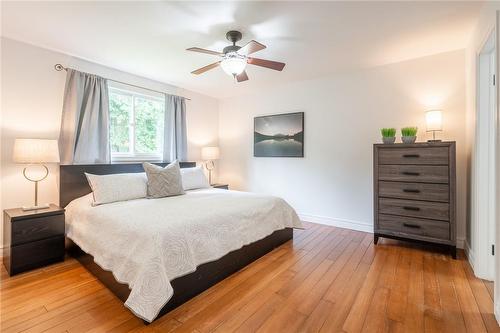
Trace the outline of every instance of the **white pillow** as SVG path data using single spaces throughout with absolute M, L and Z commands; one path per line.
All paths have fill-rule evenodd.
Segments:
M 141 198 L 145 198 L 147 194 L 147 178 L 145 173 L 130 173 L 101 175 L 97 175 L 85 173 L 93 194 L 93 206 L 112 202 L 123 201 Z
M 188 168 L 181 168 L 181 173 L 183 188 L 184 190 L 188 190 L 204 188 L 210 188 L 210 185 L 201 166 L 196 167 Z

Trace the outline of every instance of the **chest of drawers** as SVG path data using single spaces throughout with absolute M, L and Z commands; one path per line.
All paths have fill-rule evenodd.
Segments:
M 435 143 L 395 144 L 390 145 L 374 144 L 374 242 L 377 243 L 380 237 L 420 241 L 448 246 L 452 256 L 456 258 L 456 202 L 456 181 L 455 142 L 441 142 Z

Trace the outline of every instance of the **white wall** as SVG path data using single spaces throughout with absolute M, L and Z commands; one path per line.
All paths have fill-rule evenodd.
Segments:
M 258 94 L 234 98 L 221 101 L 219 119 L 219 140 L 221 148 L 220 176 L 234 188 L 278 195 L 284 198 L 307 220 L 365 230 L 372 230 L 373 220 L 372 162 L 372 144 L 380 141 L 379 129 L 383 127 L 401 127 L 415 125 L 419 126 L 418 141 L 426 141 L 424 110 L 436 107 L 444 109 L 444 139 L 457 141 L 458 212 L 457 217 L 459 246 L 465 237 L 465 72 L 465 52 L 461 50 L 365 70 L 340 74 L 336 76 L 287 84 Z M 253 158 L 253 116 L 288 112 L 305 111 L 305 158 Z
M 1 175 L 0 206 L 3 209 L 32 204 L 33 197 L 33 184 L 25 180 L 21 174 L 23 166 L 12 163 L 12 149 L 15 138 L 58 138 L 65 80 L 65 72 L 54 71 L 54 64 L 59 63 L 83 71 L 97 74 L 109 78 L 173 94 L 189 97 L 192 101 L 187 101 L 188 151 L 188 159 L 192 161 L 200 160 L 200 147 L 206 145 L 218 145 L 218 103 L 216 99 L 172 86 L 125 73 L 60 53 L 8 39 L 1 38 L 2 71 L 1 94 L 2 121 L 1 126 Z M 48 179 L 39 184 L 39 201 L 58 203 L 58 165 L 51 165 Z M 0 229 L 0 239 L 4 241 Z

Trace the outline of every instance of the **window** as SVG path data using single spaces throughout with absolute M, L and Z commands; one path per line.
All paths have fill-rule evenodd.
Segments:
M 163 95 L 151 93 L 147 91 L 143 92 L 126 86 L 122 87 L 114 84 L 109 89 L 110 133 L 111 155 L 112 161 L 163 160 L 164 118 L 165 99 Z

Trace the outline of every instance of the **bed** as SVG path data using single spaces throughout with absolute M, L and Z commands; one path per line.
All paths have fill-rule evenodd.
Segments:
M 295 212 L 284 200 L 275 197 L 212 188 L 187 191 L 186 195 L 157 199 L 138 199 L 107 204 L 93 207 L 90 188 L 83 173 L 101 174 L 143 172 L 141 164 L 77 165 L 60 167 L 60 203 L 66 209 L 67 235 L 70 253 L 74 256 L 121 300 L 136 315 L 146 322 L 150 322 L 190 299 L 293 237 L 292 227 L 302 227 Z M 185 162 L 180 167 L 191 167 L 196 164 Z

